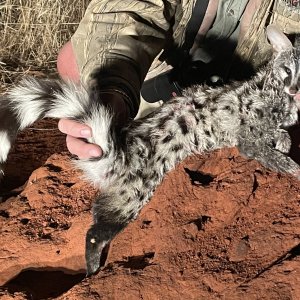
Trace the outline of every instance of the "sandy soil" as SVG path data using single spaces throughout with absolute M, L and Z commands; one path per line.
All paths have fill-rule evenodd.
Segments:
M 64 144 L 64 137 L 55 129 L 56 122 L 47 120 L 36 124 L 35 128 L 46 128 L 55 130 L 28 130 L 21 134 L 7 164 L 6 178 L 2 184 L 0 211 L 0 299 L 7 299 L 152 299 L 251 299 L 300 299 L 300 182 L 293 177 L 272 172 L 262 167 L 259 163 L 242 158 L 236 149 L 226 149 L 201 156 L 190 157 L 167 175 L 150 202 L 142 211 L 138 219 L 132 223 L 111 243 L 105 263 L 99 274 L 85 279 L 84 248 L 85 233 L 91 222 L 90 206 L 96 191 L 80 179 L 80 173 L 73 168 Z M 292 154 L 296 158 L 300 158 L 299 149 L 296 142 Z M 292 134 L 295 139 L 300 135 L 297 129 Z

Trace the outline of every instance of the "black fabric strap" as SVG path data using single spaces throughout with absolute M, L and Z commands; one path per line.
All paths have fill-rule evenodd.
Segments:
M 210 0 L 197 0 L 195 6 L 194 6 L 192 15 L 187 25 L 187 27 L 185 37 L 185 41 L 182 47 L 185 50 L 190 50 L 192 47 L 194 43 L 195 38 L 203 21 L 207 8 L 209 1 Z
M 174 51 L 174 48 L 171 54 L 169 51 L 168 54 L 167 59 L 165 55 L 166 55 L 165 51 L 160 58 L 162 60 L 166 59 L 168 63 L 174 67 L 173 71 L 168 71 L 162 74 L 160 74 L 144 82 L 141 89 L 141 94 L 147 102 L 152 103 L 160 100 L 167 101 L 175 95 L 181 95 L 181 88 L 178 82 L 182 72 L 182 66 L 188 65 L 187 61 L 189 60 L 189 51 L 192 47 L 196 36 L 202 23 L 208 6 L 209 0 L 197 0 L 195 6 L 194 6 L 192 15 L 187 25 L 187 28 L 185 34 L 185 41 L 182 46 Z

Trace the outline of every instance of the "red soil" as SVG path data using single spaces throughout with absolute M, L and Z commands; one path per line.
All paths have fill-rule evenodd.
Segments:
M 20 135 L 7 165 L 6 177 L 2 185 L 0 211 L 0 271 L 1 299 L 124 299 L 281 299 L 300 299 L 300 184 L 297 179 L 269 171 L 256 162 L 242 158 L 236 149 L 226 149 L 201 156 L 190 157 L 167 175 L 150 202 L 142 211 L 138 219 L 130 224 L 111 244 L 105 266 L 98 274 L 90 278 L 84 278 L 84 246 L 85 234 L 91 222 L 90 206 L 96 191 L 80 179 L 80 174 L 71 166 L 67 152 L 56 154 L 66 150 L 63 136 L 57 130 L 39 131 L 28 130 Z M 41 121 L 34 127 L 41 128 L 56 128 L 56 121 Z M 300 158 L 298 147 L 294 146 L 293 155 Z

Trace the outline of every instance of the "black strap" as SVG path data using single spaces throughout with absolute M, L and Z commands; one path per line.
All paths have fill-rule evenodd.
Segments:
M 209 1 L 210 0 L 197 0 L 195 5 L 193 11 L 192 15 L 187 25 L 187 27 L 185 35 L 185 41 L 182 47 L 185 50 L 190 50 L 192 47 L 194 43 L 195 38 L 203 21 L 207 8 Z
M 196 36 L 202 23 L 208 6 L 209 0 L 197 0 L 195 5 L 193 11 L 192 15 L 187 25 L 185 36 L 185 41 L 183 45 L 178 49 L 171 54 L 169 53 L 168 61 L 174 68 L 171 72 L 167 72 L 156 76 L 144 82 L 141 89 L 141 93 L 143 97 L 146 101 L 151 103 L 155 102 L 159 100 L 167 101 L 176 94 L 179 95 L 181 94 L 181 88 L 178 83 L 181 71 L 181 66 L 188 65 L 185 63 L 189 58 L 189 51 L 192 47 Z M 163 61 L 166 53 L 164 52 L 160 57 Z

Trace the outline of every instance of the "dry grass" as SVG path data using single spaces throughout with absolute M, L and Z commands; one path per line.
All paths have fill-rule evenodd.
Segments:
M 6 0 L 4 1 L 0 0 L 0 37 L 1 41 L 0 56 L 0 91 L 6 89 L 9 84 L 16 80 L 17 77 L 26 73 L 35 74 L 40 72 L 48 74 L 55 71 L 56 59 L 59 48 L 68 40 L 76 28 L 83 15 L 89 1 L 87 0 Z

